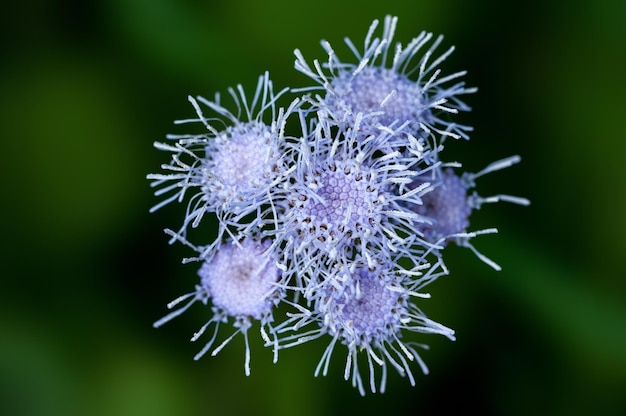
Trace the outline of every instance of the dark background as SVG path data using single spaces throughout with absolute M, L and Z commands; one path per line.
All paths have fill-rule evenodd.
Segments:
M 355 1 L 318 0 L 314 2 L 161 0 L 49 1 L 26 0 L 0 6 L 3 63 L 0 68 L 1 184 L 0 413 L 4 415 L 275 415 L 392 414 L 404 415 L 455 412 L 487 414 L 624 414 L 626 410 L 626 126 L 626 1 L 553 2 Z M 251 91 L 259 74 L 268 69 L 278 88 L 304 85 L 308 80 L 293 69 L 293 49 L 299 47 L 308 59 L 325 57 L 318 40 L 327 38 L 347 60 L 342 38 L 349 35 L 360 46 L 371 20 L 389 14 L 400 16 L 396 39 L 406 43 L 422 30 L 446 34 L 444 45 L 458 47 L 444 67 L 447 72 L 468 69 L 467 83 L 480 89 L 466 100 L 475 110 L 462 119 L 476 128 L 469 143 L 452 143 L 446 154 L 463 162 L 468 171 L 476 171 L 496 159 L 520 153 L 522 164 L 480 179 L 478 191 L 485 196 L 504 192 L 532 199 L 528 209 L 504 203 L 486 206 L 472 216 L 472 229 L 497 226 L 501 234 L 479 237 L 474 245 L 504 267 L 499 274 L 477 260 L 467 249 L 449 248 L 450 275 L 434 283 L 424 307 L 429 316 L 457 330 L 457 342 L 431 337 L 419 339 L 432 347 L 422 355 L 432 371 L 426 376 L 416 373 L 417 387 L 391 372 L 387 394 L 362 397 L 342 378 L 343 349 L 337 349 L 329 377 L 313 378 L 313 371 L 326 343 L 321 342 L 285 352 L 277 365 L 271 365 L 271 351 L 261 348 L 254 328 L 251 377 L 243 375 L 243 340 L 238 338 L 215 358 L 191 359 L 201 346 L 187 341 L 204 320 L 196 310 L 155 331 L 150 324 L 166 312 L 165 304 L 196 284 L 195 265 L 180 265 L 180 257 L 191 254 L 181 245 L 168 246 L 162 229 L 180 223 L 181 207 L 170 207 L 150 216 L 147 209 L 156 202 L 144 177 L 167 159 L 151 145 L 176 130 L 171 121 L 193 115 L 187 94 L 210 96 L 240 82 Z

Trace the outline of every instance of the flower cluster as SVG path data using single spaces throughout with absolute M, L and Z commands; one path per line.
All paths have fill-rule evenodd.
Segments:
M 397 19 L 387 16 L 379 37 L 375 20 L 366 35 L 363 51 L 345 40 L 354 57 L 342 62 L 328 42 L 322 43 L 329 60 L 308 62 L 297 49 L 295 68 L 312 81 L 308 87 L 275 91 L 268 74 L 260 76 L 252 99 L 248 99 L 241 85 L 228 91 L 234 105 L 230 111 L 217 94 L 213 100 L 189 97 L 197 116 L 177 123 L 195 123 L 206 129 L 202 134 L 170 135 L 168 143 L 155 143 L 156 148 L 172 153 L 169 163 L 162 166 L 163 172 L 147 175 L 162 200 L 152 210 L 177 201 L 187 208 L 180 228 L 166 231 L 174 242 L 183 242 L 195 252 L 188 260 L 200 262 L 196 289 L 168 304 L 173 311 L 153 324 L 156 328 L 198 303 L 209 307 L 206 322 L 191 339 L 196 342 L 210 326 L 213 333 L 195 359 L 210 351 L 214 356 L 239 332 L 246 341 L 244 373 L 250 374 L 249 328 L 258 323 L 263 343 L 273 350 L 275 362 L 281 350 L 323 337 L 330 339 L 314 374 L 327 375 L 333 351 L 340 344 L 347 350 L 344 375 L 362 393 L 384 391 L 389 367 L 415 384 L 411 363 L 416 362 L 424 373 L 428 371 L 418 352 L 426 346 L 411 340 L 425 334 L 438 334 L 453 340 L 454 331 L 428 318 L 419 306 L 430 296 L 423 289 L 438 277 L 449 274 L 442 255 L 449 242 L 470 248 L 479 258 L 498 270 L 498 265 L 477 251 L 469 240 L 496 229 L 469 231 L 470 215 L 484 203 L 502 200 L 527 205 L 526 199 L 504 195 L 482 197 L 470 192 L 479 176 L 518 163 L 517 155 L 494 163 L 477 173 L 457 173 L 460 163 L 441 161 L 446 140 L 468 140 L 471 127 L 453 121 L 455 114 L 470 110 L 461 97 L 476 91 L 460 81 L 465 72 L 442 75 L 440 66 L 454 49 L 436 52 L 443 39 L 424 32 L 404 46 L 393 41 Z M 235 330 L 215 347 L 220 324 L 232 324 Z M 213 226 L 210 233 L 201 226 L 209 215 Z M 279 100 L 290 95 L 287 106 L 279 106 Z M 365 382 L 361 376 L 361 365 L 367 365 Z

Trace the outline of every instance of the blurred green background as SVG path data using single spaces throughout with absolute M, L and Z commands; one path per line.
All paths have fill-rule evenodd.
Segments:
M 298 3 L 285 0 L 249 1 L 168 0 L 50 1 L 27 0 L 0 5 L 3 63 L 0 69 L 0 124 L 3 130 L 2 163 L 0 334 L 0 415 L 321 415 L 390 413 L 404 415 L 455 412 L 487 414 L 626 414 L 626 123 L 626 1 L 583 2 L 403 1 L 380 2 L 323 0 Z M 250 90 L 261 73 L 268 69 L 277 87 L 305 85 L 306 79 L 293 69 L 293 49 L 299 47 L 307 58 L 325 58 L 318 41 L 325 37 L 340 51 L 344 35 L 360 43 L 371 21 L 388 13 L 400 16 L 397 39 L 405 43 L 422 30 L 446 34 L 445 44 L 458 47 L 445 66 L 446 71 L 468 70 L 467 82 L 480 90 L 466 100 L 475 110 L 462 119 L 476 128 L 470 143 L 454 143 L 445 154 L 459 159 L 472 172 L 496 159 L 520 153 L 523 164 L 480 179 L 478 191 L 484 196 L 503 192 L 528 197 L 533 203 L 527 208 L 506 204 L 489 205 L 474 214 L 471 228 L 498 226 L 501 235 L 476 238 L 474 245 L 504 267 L 499 274 L 477 260 L 467 249 L 449 248 L 451 275 L 431 285 L 432 299 L 423 303 L 429 316 L 457 330 L 457 342 L 434 338 L 421 339 L 432 347 L 422 355 L 432 373 L 418 376 L 416 388 L 391 372 L 387 394 L 362 397 L 342 378 L 343 358 L 338 349 L 328 378 L 312 377 L 324 342 L 285 352 L 277 365 L 271 365 L 271 352 L 261 348 L 253 330 L 252 376 L 243 375 L 243 340 L 238 338 L 216 358 L 191 359 L 201 346 L 187 341 L 203 320 L 198 310 L 155 331 L 150 324 L 166 312 L 165 303 L 195 285 L 195 265 L 180 265 L 180 258 L 191 254 L 181 245 L 169 246 L 161 229 L 179 224 L 181 209 L 173 206 L 149 216 L 148 209 L 155 201 L 145 177 L 167 159 L 151 145 L 176 130 L 171 121 L 193 115 L 187 94 L 210 96 L 240 82 Z

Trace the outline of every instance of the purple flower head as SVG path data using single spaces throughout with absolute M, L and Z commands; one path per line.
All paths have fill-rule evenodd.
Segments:
M 168 135 L 169 139 L 176 140 L 175 144 L 155 143 L 156 148 L 173 153 L 170 163 L 162 166 L 166 173 L 147 175 L 153 181 L 152 186 L 157 188 L 156 195 L 170 194 L 167 198 L 153 207 L 152 212 L 171 202 L 187 200 L 187 211 L 179 234 L 184 236 L 186 228 L 190 225 L 196 227 L 207 212 L 215 212 L 223 224 L 242 226 L 243 217 L 253 212 L 257 212 L 270 202 L 278 184 L 283 181 L 288 171 L 285 160 L 289 155 L 290 146 L 284 132 L 286 121 L 298 105 L 297 99 L 286 109 L 277 109 L 276 101 L 287 89 L 274 93 L 269 76 L 266 72 L 258 81 L 254 96 L 249 103 L 242 87 L 228 90 L 238 110 L 234 114 L 221 105 L 219 94 L 213 101 L 200 97 L 189 99 L 196 111 L 198 118 L 177 121 L 178 124 L 191 123 L 201 123 L 208 132 L 202 134 Z M 255 223 L 262 221 L 271 211 L 256 215 Z M 215 114 L 211 117 L 204 116 L 201 104 Z
M 452 114 L 461 111 L 469 111 L 469 107 L 460 100 L 459 96 L 475 92 L 476 88 L 466 88 L 462 81 L 449 85 L 451 81 L 464 76 L 464 71 L 441 77 L 440 64 L 454 51 L 452 47 L 438 57 L 433 56 L 442 39 L 441 35 L 428 46 L 434 36 L 430 33 L 423 32 L 404 47 L 399 43 L 392 43 L 397 23 L 397 17 L 387 16 L 384 21 L 382 37 L 374 37 L 378 24 L 377 19 L 373 22 L 366 36 L 363 51 L 359 50 L 349 38 L 345 42 L 356 58 L 356 64 L 341 61 L 329 43 L 323 40 L 322 45 L 328 54 L 328 62 L 321 66 L 316 59 L 312 68 L 306 61 L 300 51 L 296 50 L 295 68 L 314 80 L 319 86 L 298 89 L 298 91 L 309 91 L 322 90 L 324 95 L 314 100 L 314 107 L 329 113 L 339 124 L 353 125 L 357 113 L 376 114 L 360 130 L 365 135 L 371 134 L 382 128 L 388 128 L 406 123 L 410 125 L 412 135 L 423 137 L 433 132 L 443 136 L 468 138 L 467 133 L 472 128 L 445 120 L 440 113 Z
M 250 317 L 258 320 L 270 313 L 274 305 L 274 299 L 270 295 L 277 291 L 276 284 L 280 276 L 280 272 L 275 265 L 275 258 L 265 251 L 271 246 L 269 241 L 259 243 L 248 239 L 241 242 L 229 242 L 222 246 L 211 260 L 204 262 L 198 273 L 201 278 L 201 285 L 211 298 L 213 306 L 223 311 L 225 315 L 233 317 Z
M 219 134 L 207 144 L 205 162 L 202 168 L 202 192 L 207 201 L 207 205 L 227 209 L 243 209 L 263 198 L 266 191 L 273 183 L 281 170 L 281 151 L 276 135 L 269 126 L 261 123 L 252 122 L 229 128 Z
M 401 316 L 407 305 L 408 295 L 397 290 L 392 289 L 387 285 L 392 285 L 395 279 L 376 270 L 372 271 L 364 268 L 358 268 L 353 272 L 349 272 L 342 276 L 343 284 L 338 286 L 330 285 L 318 294 L 316 308 L 323 314 L 327 316 L 328 331 L 331 336 L 338 336 L 341 342 L 347 345 L 353 343 L 358 346 L 369 345 L 392 338 L 401 324 Z
M 359 136 L 360 117 L 357 117 L 354 128 L 345 130 L 325 123 L 323 119 L 318 120 L 318 127 L 313 134 L 302 139 L 288 187 L 288 206 L 278 220 L 279 236 L 293 265 L 290 269 L 294 272 L 314 274 L 312 269 L 342 257 L 351 258 L 356 250 L 370 262 L 382 252 L 411 251 L 413 246 L 407 241 L 414 238 L 417 224 L 424 219 L 408 207 L 421 203 L 420 197 L 429 184 L 411 190 L 407 185 L 422 171 L 420 165 L 425 154 L 417 139 L 407 134 L 401 151 L 388 147 L 388 153 L 382 153 L 380 143 L 385 142 L 392 135 L 401 136 L 401 131 L 383 131 L 365 138 Z
M 211 348 L 218 334 L 219 325 L 233 318 L 236 331 L 211 352 L 214 357 L 236 334 L 242 333 L 246 343 L 245 374 L 250 375 L 250 354 L 247 333 L 254 320 L 261 323 L 261 333 L 264 340 L 269 340 L 265 326 L 272 332 L 270 324 L 273 320 L 273 308 L 284 296 L 284 290 L 277 285 L 281 274 L 276 265 L 275 255 L 270 250 L 271 241 L 260 242 L 248 239 L 239 242 L 229 242 L 221 245 L 212 258 L 203 263 L 198 273 L 201 279 L 194 292 L 182 296 L 168 305 L 170 309 L 186 299 L 190 299 L 186 305 L 155 322 L 154 326 L 158 327 L 184 312 L 197 300 L 206 305 L 211 301 L 211 317 L 193 337 L 191 341 L 196 341 L 211 324 L 215 325 L 212 337 L 195 357 L 197 360 Z
M 485 198 L 481 197 L 475 192 L 469 194 L 470 190 L 475 187 L 475 180 L 482 175 L 508 167 L 521 161 L 519 156 L 513 156 L 492 163 L 481 171 L 476 173 L 465 172 L 460 176 L 456 174 L 452 168 L 439 169 L 434 171 L 437 178 L 434 180 L 435 188 L 422 196 L 423 204 L 413 206 L 414 211 L 430 220 L 420 225 L 420 229 L 431 243 L 444 246 L 450 241 L 454 241 L 458 245 L 470 248 L 480 259 L 495 269 L 500 271 L 500 266 L 476 250 L 469 240 L 478 235 L 483 234 L 496 233 L 498 229 L 492 228 L 478 231 L 468 232 L 468 228 L 470 224 L 469 217 L 473 211 L 480 208 L 483 203 L 491 203 L 501 201 L 505 201 L 521 205 L 529 205 L 528 199 L 507 195 L 496 195 Z M 425 180 L 433 181 L 430 175 L 426 177 L 418 177 L 412 186 L 417 186 Z
M 416 384 L 409 363 L 416 360 L 425 374 L 428 370 L 415 348 L 423 345 L 402 341 L 403 331 L 419 333 L 436 333 L 454 340 L 454 331 L 427 318 L 413 302 L 418 298 L 428 298 L 428 294 L 420 293 L 415 290 L 422 279 L 409 280 L 393 262 L 379 262 L 375 268 L 368 267 L 362 259 L 357 258 L 352 264 L 335 265 L 335 276 L 325 276 L 322 283 L 306 294 L 309 308 L 298 307 L 299 312 L 291 314 L 291 318 L 275 328 L 279 338 L 274 348 L 288 348 L 325 335 L 332 339 L 322 356 L 314 375 L 327 375 L 331 357 L 337 342 L 346 346 L 348 350 L 344 372 L 344 379 L 352 378 L 352 384 L 365 394 L 359 367 L 360 352 L 364 354 L 368 365 L 370 390 L 376 393 L 376 368 L 380 367 L 381 376 L 378 390 L 384 392 L 388 365 L 394 367 L 400 375 L 408 377 L 411 384 Z M 424 276 L 423 283 L 432 278 Z M 303 332 L 311 324 L 314 328 Z
M 454 172 L 450 167 L 441 171 L 439 180 L 433 190 L 425 194 L 422 199 L 424 204 L 414 206 L 416 212 L 432 220 L 420 227 L 428 240 L 435 242 L 447 238 L 452 235 L 460 233 L 465 233 L 469 224 L 469 217 L 472 211 L 472 208 L 469 203 L 466 184 Z

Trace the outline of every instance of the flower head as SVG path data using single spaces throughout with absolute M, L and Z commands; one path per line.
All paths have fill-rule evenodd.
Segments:
M 282 241 L 292 273 L 315 275 L 319 267 L 341 259 L 352 259 L 357 251 L 372 265 L 375 258 L 388 256 L 392 252 L 403 252 L 408 255 L 417 247 L 409 243 L 415 236 L 416 225 L 425 219 L 408 207 L 421 203 L 420 196 L 427 191 L 428 183 L 413 190 L 408 187 L 414 177 L 420 173 L 422 161 L 427 153 L 417 139 L 407 134 L 401 148 L 387 144 L 387 154 L 382 153 L 380 143 L 388 143 L 389 136 L 402 136 L 401 129 L 392 132 L 384 130 L 364 138 L 359 136 L 360 116 L 352 129 L 336 128 L 320 118 L 315 132 L 301 140 L 301 150 L 296 153 L 295 166 L 286 191 L 288 205 L 283 215 L 279 215 L 277 241 Z
M 276 135 L 269 126 L 255 121 L 244 125 L 236 126 L 219 133 L 214 139 L 207 143 L 205 162 L 202 168 L 202 192 L 206 199 L 207 206 L 214 206 L 216 211 L 221 208 L 243 209 L 263 198 L 268 189 L 276 179 L 281 169 L 281 151 Z
M 211 348 L 217 336 L 220 323 L 227 322 L 229 318 L 233 318 L 236 331 L 219 346 L 213 350 L 212 355 L 216 355 L 236 334 L 243 333 L 246 346 L 245 373 L 250 374 L 250 355 L 247 332 L 254 321 L 260 321 L 262 338 L 269 339 L 263 326 L 269 326 L 273 319 L 272 313 L 274 306 L 284 297 L 284 292 L 277 284 L 281 274 L 275 263 L 275 256 L 269 249 L 271 245 L 270 241 L 261 242 L 249 239 L 238 242 L 231 241 L 220 246 L 213 258 L 204 262 L 198 273 L 201 279 L 194 292 L 182 296 L 169 304 L 167 308 L 172 308 L 182 301 L 190 299 L 186 305 L 155 322 L 154 326 L 158 327 L 184 312 L 194 303 L 198 301 L 206 305 L 211 302 L 211 317 L 193 337 L 192 341 L 199 339 L 209 325 L 214 324 L 215 328 L 212 337 L 194 359 L 198 359 Z
M 331 356 L 337 342 L 346 346 L 348 351 L 344 374 L 346 380 L 352 377 L 352 383 L 364 395 L 365 391 L 359 368 L 359 359 L 361 352 L 365 355 L 369 371 L 369 384 L 371 392 L 377 392 L 375 367 L 380 367 L 381 375 L 378 390 L 385 391 L 388 364 L 394 367 L 401 376 L 407 376 L 412 386 L 416 383 L 408 362 L 416 360 L 425 374 L 428 370 L 415 348 L 422 345 L 402 341 L 403 332 L 436 333 L 454 340 L 454 331 L 427 318 L 414 303 L 416 298 L 426 298 L 430 296 L 414 290 L 418 281 L 426 282 L 429 277 L 409 281 L 394 262 L 379 263 L 375 268 L 368 267 L 362 259 L 357 259 L 350 265 L 336 265 L 335 276 L 326 276 L 319 286 L 304 294 L 312 306 L 308 308 L 299 307 L 299 312 L 291 314 L 291 318 L 275 328 L 278 334 L 288 333 L 276 342 L 275 348 L 288 348 L 325 335 L 330 336 L 331 340 L 322 357 L 314 375 L 327 374 Z M 303 332 L 311 324 L 314 328 Z
M 459 96 L 475 92 L 475 88 L 466 88 L 462 81 L 449 85 L 451 81 L 464 76 L 464 71 L 441 77 L 440 64 L 454 51 L 452 47 L 438 57 L 432 57 L 443 38 L 439 36 L 428 46 L 434 36 L 430 33 L 423 32 L 404 47 L 399 43 L 392 43 L 398 18 L 387 16 L 384 21 L 382 37 L 374 37 L 378 24 L 377 19 L 373 22 L 366 36 L 363 52 L 359 51 L 349 38 L 345 40 L 356 59 L 356 63 L 342 62 L 329 43 L 323 40 L 322 45 L 328 54 L 328 62 L 322 67 L 316 59 L 313 68 L 308 64 L 300 51 L 296 50 L 296 69 L 313 79 L 319 86 L 299 89 L 304 91 L 322 89 L 325 94 L 314 102 L 315 107 L 330 114 L 340 124 L 353 125 L 356 114 L 376 114 L 360 129 L 365 136 L 383 128 L 388 128 L 406 123 L 411 127 L 411 133 L 419 137 L 427 136 L 433 131 L 443 136 L 468 138 L 467 133 L 472 128 L 451 122 L 441 117 L 441 113 L 456 113 L 460 111 L 468 111 L 469 107 L 460 100 Z M 417 72 L 416 79 L 411 78 Z
M 444 246 L 450 241 L 454 241 L 458 245 L 470 248 L 479 258 L 497 270 L 500 270 L 500 266 L 476 250 L 469 240 L 477 235 L 484 234 L 496 233 L 498 229 L 492 228 L 477 231 L 467 232 L 470 224 L 469 217 L 473 211 L 480 208 L 483 203 L 491 203 L 501 201 L 505 201 L 521 205 L 528 205 L 529 201 L 524 198 L 501 194 L 485 198 L 481 197 L 475 192 L 469 194 L 470 190 L 475 187 L 475 180 L 482 175 L 508 167 L 521 161 L 519 156 L 513 156 L 492 163 L 482 170 L 476 173 L 465 172 L 460 176 L 456 174 L 452 168 L 447 168 L 435 170 L 435 188 L 423 196 L 423 204 L 412 206 L 415 211 L 429 220 L 419 226 L 424 235 L 431 243 Z M 427 180 L 432 180 L 432 175 L 426 177 L 418 177 L 412 186 L 416 186 Z
M 441 171 L 439 180 L 434 188 L 423 196 L 423 204 L 414 206 L 415 211 L 421 215 L 430 219 L 430 222 L 425 224 L 421 227 L 427 239 L 434 242 L 444 239 L 456 234 L 465 233 L 469 224 L 469 217 L 472 211 L 467 194 L 467 187 L 460 177 L 455 174 L 451 167 Z
M 248 239 L 241 242 L 229 242 L 222 246 L 211 260 L 204 262 L 198 273 L 201 278 L 201 285 L 212 300 L 213 306 L 223 311 L 225 315 L 233 317 L 249 317 L 260 320 L 272 310 L 274 300 L 270 295 L 276 292 L 276 284 L 281 272 L 275 267 L 275 258 L 265 251 L 270 247 L 269 241 L 261 243 Z
M 276 101 L 287 89 L 274 93 L 269 76 L 266 72 L 259 78 L 253 100 L 249 103 L 242 87 L 228 90 L 238 110 L 235 114 L 221 105 L 219 95 L 212 101 L 199 97 L 189 99 L 196 111 L 198 118 L 178 121 L 178 124 L 189 123 L 200 123 L 207 129 L 206 133 L 194 135 L 168 135 L 169 139 L 176 140 L 175 144 L 155 143 L 155 147 L 172 153 L 171 162 L 161 167 L 168 173 L 151 174 L 147 177 L 154 180 L 152 186 L 158 188 L 155 195 L 172 194 L 153 208 L 152 212 L 171 202 L 188 199 L 186 216 L 179 232 L 182 236 L 189 225 L 196 227 L 207 212 L 216 213 L 223 225 L 250 226 L 241 220 L 247 215 L 256 211 L 255 226 L 272 212 L 258 212 L 274 197 L 273 193 L 288 171 L 285 160 L 289 155 L 290 146 L 284 132 L 287 119 L 299 104 L 297 99 L 286 109 L 277 109 Z M 205 117 L 201 104 L 214 113 L 212 117 Z

